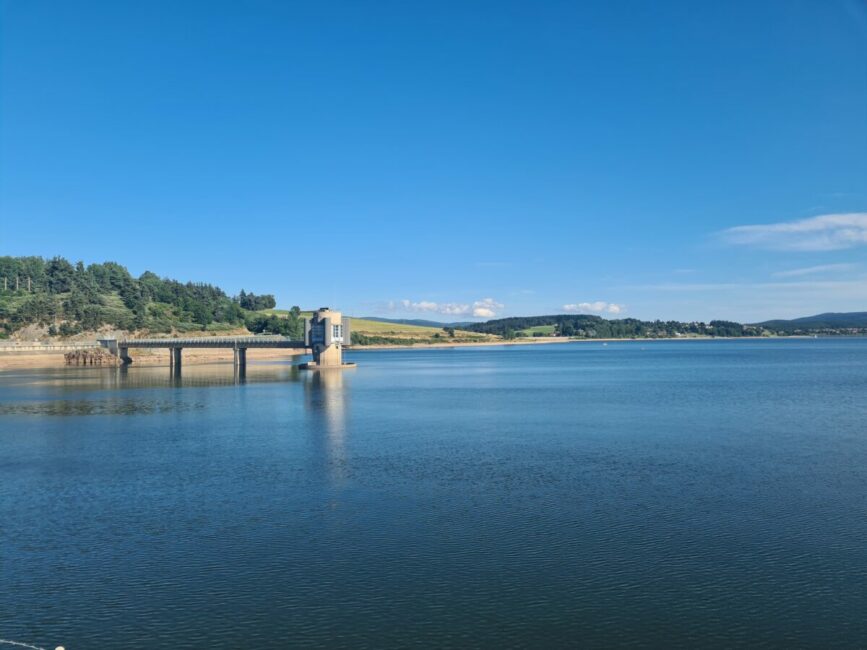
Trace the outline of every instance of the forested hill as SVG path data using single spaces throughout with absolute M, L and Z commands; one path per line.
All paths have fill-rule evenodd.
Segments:
M 826 313 L 787 320 L 780 319 L 763 322 L 758 324 L 762 326 L 788 332 L 821 330 L 830 329 L 862 329 L 867 328 L 867 312 L 849 312 L 847 313 Z
M 251 331 L 279 333 L 297 338 L 304 332 L 299 310 L 296 306 L 283 318 L 253 313 L 257 310 L 274 308 L 275 302 L 273 295 L 257 295 L 242 291 L 238 296 L 230 297 L 221 288 L 205 283 L 182 282 L 160 277 L 149 270 L 136 278 L 123 266 L 114 262 L 85 265 L 81 262 L 74 264 L 60 256 L 47 260 L 40 257 L 0 257 L 0 337 L 6 337 L 29 326 L 43 327 L 49 335 L 68 336 L 107 329 L 156 334 L 163 333 L 247 328 Z
M 466 325 L 465 329 L 477 332 L 500 335 L 509 338 L 536 334 L 533 330 L 541 332 L 542 328 L 549 327 L 551 334 L 567 337 L 590 338 L 656 338 L 686 336 L 723 336 L 727 337 L 760 336 L 764 333 L 764 327 L 717 320 L 709 322 L 645 321 L 630 318 L 609 320 L 593 315 L 548 315 L 546 316 L 520 317 L 506 318 Z

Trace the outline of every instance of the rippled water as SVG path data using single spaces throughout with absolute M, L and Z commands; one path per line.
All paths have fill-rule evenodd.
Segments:
M 184 367 L 182 378 L 171 378 L 167 369 L 80 369 L 0 374 L 0 637 L 53 648 L 225 648 L 466 646 L 517 647 L 644 645 L 867 646 L 867 340 L 824 340 L 588 343 L 499 349 L 355 352 L 358 368 L 340 373 L 309 374 L 281 364 L 251 365 L 245 383 L 234 384 L 231 366 Z

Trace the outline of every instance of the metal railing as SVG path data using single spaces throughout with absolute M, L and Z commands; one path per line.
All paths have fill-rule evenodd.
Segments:
M 117 341 L 117 346 L 124 348 L 182 348 L 187 347 L 194 348 L 198 347 L 219 348 L 302 348 L 306 347 L 303 341 L 295 340 L 280 336 L 243 336 L 241 337 L 198 337 L 154 339 L 125 339 Z

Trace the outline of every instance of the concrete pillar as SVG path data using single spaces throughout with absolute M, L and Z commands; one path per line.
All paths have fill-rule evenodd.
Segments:
M 119 347 L 119 358 L 122 364 L 125 365 L 132 363 L 132 359 L 129 355 L 129 347 Z
M 234 366 L 236 370 L 241 369 L 242 371 L 246 369 L 246 358 L 247 348 L 234 348 Z
M 182 363 L 182 348 L 178 347 L 173 347 L 175 348 L 171 348 L 171 366 L 176 374 L 180 374 Z
M 236 381 L 245 379 L 246 370 L 246 358 L 247 348 L 234 348 L 234 373 Z
M 341 344 L 332 344 L 327 346 L 315 346 L 313 350 L 313 360 L 316 365 L 322 367 L 340 367 L 343 365 Z

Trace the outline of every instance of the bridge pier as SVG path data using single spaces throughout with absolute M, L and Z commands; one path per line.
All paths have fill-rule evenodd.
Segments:
M 326 368 L 347 368 L 356 364 L 343 362 L 341 350 L 351 342 L 349 318 L 342 318 L 340 313 L 324 308 L 318 311 L 313 319 L 305 322 L 305 340 L 294 340 L 284 337 L 272 336 L 207 337 L 148 339 L 99 339 L 98 344 L 116 353 L 122 369 L 132 362 L 129 353 L 129 349 L 167 349 L 169 353 L 169 365 L 174 375 L 179 377 L 182 363 L 182 349 L 187 348 L 207 348 L 232 349 L 234 353 L 234 364 L 236 371 L 242 375 L 246 371 L 247 349 L 311 349 L 314 362 L 301 366 L 313 369 Z
M 182 348 L 178 347 L 171 347 L 169 350 L 169 364 L 176 374 L 180 374 L 182 363 Z
M 244 376 L 246 371 L 246 365 L 247 361 L 246 358 L 247 348 L 243 347 L 234 347 L 234 357 L 233 362 L 234 372 L 236 376 Z

